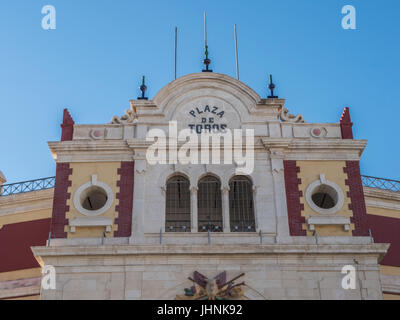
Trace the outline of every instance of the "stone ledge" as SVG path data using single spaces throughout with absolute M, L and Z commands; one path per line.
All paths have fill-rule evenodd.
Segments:
M 0 299 L 9 299 L 27 296 L 38 295 L 40 294 L 40 286 L 30 286 L 28 287 L 22 287 L 13 289 L 1 290 L 0 291 Z
M 363 188 L 365 197 L 367 201 L 367 198 L 378 198 L 388 200 L 399 200 L 400 202 L 400 192 L 398 192 L 376 188 L 368 187 L 364 186 Z
M 238 255 L 257 254 L 264 255 L 287 254 L 357 254 L 378 255 L 381 259 L 389 248 L 390 244 L 330 245 L 326 245 L 322 244 L 318 245 L 281 245 L 278 244 L 274 245 L 179 245 L 128 245 L 94 246 L 44 247 L 32 247 L 31 249 L 36 257 L 56 256 L 97 256 L 112 255 L 116 256 L 121 255 L 226 255 Z

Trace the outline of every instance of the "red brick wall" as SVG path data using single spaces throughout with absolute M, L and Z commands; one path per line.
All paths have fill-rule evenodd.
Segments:
M 69 206 L 67 206 L 67 200 L 70 199 L 70 195 L 68 192 L 68 187 L 71 186 L 71 182 L 68 176 L 72 174 L 72 170 L 69 163 L 57 163 L 56 170 L 55 186 L 54 190 L 53 209 L 52 213 L 51 226 L 52 238 L 66 238 L 67 234 L 64 230 L 64 226 L 67 225 L 66 212 L 69 211 Z
M 0 272 L 7 272 L 40 267 L 34 256 L 30 248 L 32 246 L 42 246 L 46 244 L 50 228 L 50 218 L 45 219 L 30 221 L 19 223 L 4 225 L 0 230 Z
M 367 214 L 368 225 L 371 230 L 373 238 L 376 243 L 390 243 L 391 245 L 387 253 L 383 259 L 380 264 L 390 266 L 400 267 L 400 219 L 393 218 Z
M 299 179 L 297 175 L 299 171 L 300 173 L 300 168 L 296 166 L 296 161 L 292 161 L 284 160 L 284 177 L 285 181 L 286 195 L 288 215 L 290 234 L 292 236 L 305 236 L 306 232 L 302 226 L 305 222 L 305 218 L 301 216 L 301 211 L 304 210 L 304 205 L 300 203 L 300 197 L 302 197 L 302 193 L 299 189 L 299 184 L 301 184 L 301 179 Z
M 353 216 L 350 221 L 355 224 L 355 230 L 353 230 L 353 236 L 369 236 L 366 209 L 362 183 L 360 170 L 359 161 L 346 161 L 346 167 L 344 168 L 344 172 L 347 173 L 348 178 L 345 184 L 349 186 L 349 191 L 346 195 L 351 199 L 351 203 L 349 205 L 349 209 L 353 211 Z
M 130 162 L 121 162 L 121 168 L 117 170 L 120 176 L 120 180 L 116 183 L 120 188 L 120 192 L 116 196 L 117 199 L 119 199 L 119 205 L 117 205 L 115 209 L 118 213 L 118 218 L 114 221 L 118 226 L 118 230 L 114 232 L 114 237 L 130 237 L 131 235 L 132 216 L 133 200 L 134 173 L 134 161 Z

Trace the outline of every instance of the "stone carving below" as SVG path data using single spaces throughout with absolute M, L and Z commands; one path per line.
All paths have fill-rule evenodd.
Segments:
M 109 123 L 112 124 L 133 124 L 137 118 L 137 116 L 135 112 L 131 109 L 127 109 L 126 112 L 126 114 L 120 117 L 116 116 L 113 117 L 111 122 Z
M 234 281 L 244 276 L 244 273 L 240 274 L 229 281 L 226 280 L 227 275 L 225 271 L 221 273 L 212 279 L 208 279 L 207 277 L 196 271 L 193 274 L 193 278 L 187 278 L 195 284 L 190 288 L 185 288 L 185 295 L 176 295 L 176 300 L 244 300 L 244 291 L 242 287 L 245 283 L 243 282 L 234 285 Z
M 279 111 L 280 120 L 283 122 L 301 123 L 305 123 L 305 121 L 302 115 L 297 115 L 297 116 L 290 114 L 289 115 L 289 110 L 286 108 L 281 108 L 280 113 Z

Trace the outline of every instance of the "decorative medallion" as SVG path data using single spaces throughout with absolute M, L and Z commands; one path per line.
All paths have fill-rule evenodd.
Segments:
M 234 282 L 245 275 L 244 273 L 241 274 L 228 281 L 226 280 L 227 276 L 226 270 L 212 279 L 208 279 L 206 276 L 196 271 L 193 274 L 193 278 L 189 277 L 188 279 L 192 281 L 194 285 L 190 288 L 184 288 L 185 294 L 183 295 L 177 295 L 175 300 L 240 300 L 244 299 L 244 293 L 243 286 L 246 284 L 243 282 L 236 284 Z
M 106 136 L 106 129 L 92 129 L 89 134 L 92 139 L 97 140 L 104 139 Z
M 326 137 L 327 133 L 327 129 L 323 127 L 314 127 L 316 128 L 311 128 L 311 129 L 310 133 L 312 137 L 317 138 L 322 138 Z

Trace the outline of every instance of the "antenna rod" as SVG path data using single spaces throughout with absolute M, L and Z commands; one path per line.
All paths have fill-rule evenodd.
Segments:
M 177 27 L 175 27 L 175 81 L 177 77 Z
M 234 25 L 234 31 L 235 45 L 235 49 L 236 65 L 236 74 L 238 81 L 239 79 L 239 69 L 238 56 L 238 52 L 237 35 L 237 28 L 235 23 Z
M 206 16 L 206 12 L 204 12 L 204 35 L 205 47 L 207 47 L 207 27 Z

